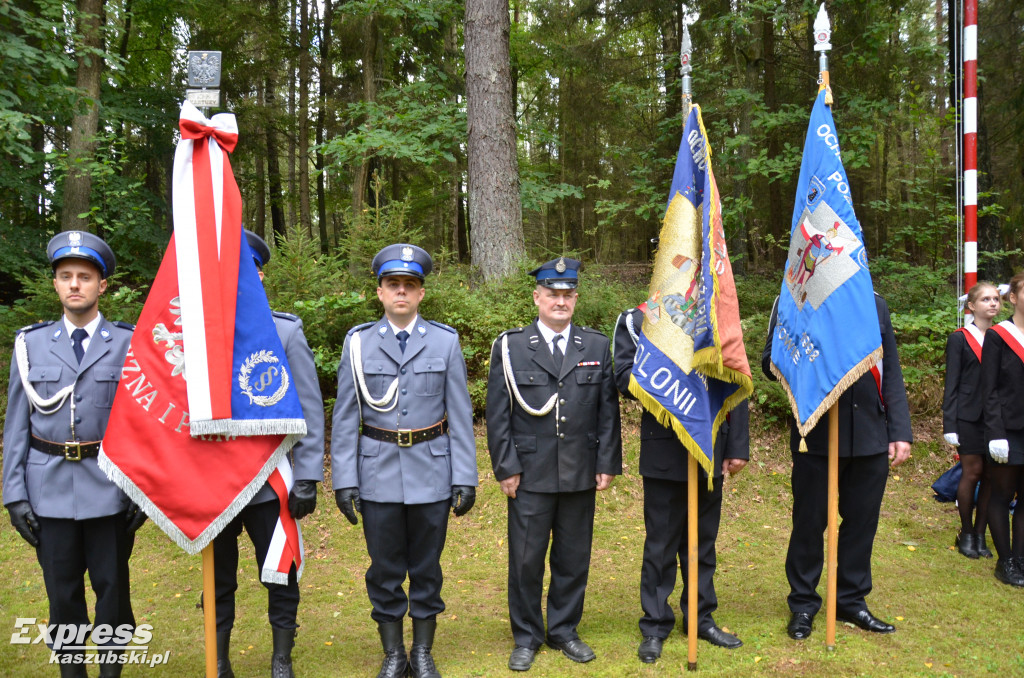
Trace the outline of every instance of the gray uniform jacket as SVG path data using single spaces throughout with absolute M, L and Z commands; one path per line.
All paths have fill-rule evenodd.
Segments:
M 353 328 L 346 338 L 338 373 L 338 392 L 334 410 L 331 449 L 333 488 L 358 487 L 361 499 L 376 502 L 415 504 L 431 503 L 450 499 L 452 485 L 477 486 L 478 479 L 471 404 L 467 383 L 467 373 L 457 333 L 450 327 L 417 317 L 403 354 L 386 318 Z M 396 443 L 378 441 L 360 435 L 360 401 L 362 420 L 366 425 L 385 430 L 415 430 L 430 427 L 448 417 L 449 432 L 432 439 L 403 448 Z M 363 373 L 370 398 L 381 399 L 394 380 L 398 379 L 397 404 L 387 412 L 378 412 L 365 403 L 353 376 L 350 351 L 355 334 L 360 336 Z
M 47 323 L 24 329 L 29 363 L 29 381 L 42 398 L 48 398 L 65 386 L 75 383 L 75 390 L 54 414 L 43 414 L 37 409 L 30 411 L 28 397 L 23 387 L 16 359 L 12 356 L 6 417 L 3 435 L 3 499 L 5 504 L 27 500 L 36 514 L 43 517 L 83 520 L 113 515 L 128 508 L 128 498 L 98 467 L 96 456 L 72 462 L 31 448 L 31 436 L 61 444 L 72 439 L 71 420 L 74 415 L 76 438 L 84 443 L 103 439 L 114 398 L 132 336 L 132 325 L 112 322 L 102 317 L 80 365 L 76 359 L 71 342 L 63 322 Z
M 274 311 L 273 315 L 275 326 L 283 347 L 299 397 L 307 427 L 307 434 L 292 447 L 290 454 L 294 481 L 305 480 L 322 481 L 324 477 L 324 414 L 322 397 L 313 354 L 304 336 L 302 320 L 295 315 Z M 275 499 L 276 495 L 267 482 L 250 503 L 255 504 L 267 502 Z
M 609 338 L 599 331 L 572 325 L 561 369 L 556 371 L 551 353 L 535 321 L 531 326 L 510 330 L 497 338 L 492 346 L 487 398 L 487 431 L 489 448 L 496 479 L 500 481 L 521 473 L 520 489 L 534 492 L 576 492 L 595 488 L 597 474 L 617 475 L 621 473 L 621 437 L 618 398 L 612 367 Z M 508 339 L 510 361 L 520 393 L 527 405 L 535 410 L 541 408 L 553 394 L 558 393 L 558 406 L 543 416 L 534 416 L 522 408 L 508 389 L 504 377 L 501 343 L 506 334 Z

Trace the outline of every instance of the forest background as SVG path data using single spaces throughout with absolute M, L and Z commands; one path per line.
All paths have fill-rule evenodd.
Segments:
M 965 581 L 948 553 L 955 517 L 927 500 L 929 482 L 951 462 L 939 425 L 945 338 L 957 324 L 956 123 L 949 35 L 961 21 L 958 2 L 941 0 L 834 0 L 827 4 L 833 30 L 830 70 L 842 151 L 877 290 L 889 300 L 915 420 L 914 461 L 891 480 L 876 556 L 886 619 L 910 631 L 883 645 L 843 629 L 851 654 L 834 661 L 816 645 L 794 650 L 780 639 L 785 618 L 781 562 L 788 517 L 788 454 L 782 441 L 788 403 L 777 384 L 764 379 L 758 366 L 771 304 L 779 289 L 803 141 L 818 74 L 810 31 L 818 5 L 810 0 L 667 2 L 656 0 L 293 0 L 76 0 L 0 0 L 0 416 L 4 414 L 11 347 L 17 327 L 60 316 L 44 248 L 52 234 L 71 227 L 100 233 L 116 250 L 119 270 L 100 306 L 108 318 L 135 321 L 170 235 L 169 181 L 188 49 L 223 51 L 222 109 L 236 113 L 241 136 L 231 161 L 244 199 L 245 225 L 274 244 L 265 284 L 273 308 L 299 314 L 314 352 L 329 415 L 343 338 L 350 326 L 380 317 L 368 261 L 383 244 L 409 240 L 432 251 L 436 264 L 422 312 L 459 330 L 478 416 L 482 414 L 490 345 L 500 331 L 533 319 L 529 267 L 564 253 L 586 262 L 576 320 L 610 333 L 619 312 L 646 298 L 651 259 L 681 135 L 679 45 L 684 17 L 693 41 L 693 91 L 707 127 L 754 379 L 751 467 L 727 499 L 731 536 L 720 540 L 723 588 L 751 654 L 711 655 L 718 666 L 746 676 L 758 661 L 764 673 L 926 675 L 1014 675 L 1024 668 L 1002 621 L 1017 609 L 982 562 Z M 979 277 L 1003 282 L 1024 265 L 1024 4 L 1011 0 L 981 0 L 979 22 Z M 450 603 L 471 625 L 439 642 L 456 675 L 502 673 L 507 625 L 501 620 L 503 508 L 480 438 L 481 502 L 453 529 L 446 558 L 470 567 L 476 585 L 452 584 Z M 507 13 L 510 59 L 498 76 L 507 79 L 518 169 L 502 179 L 517 192 L 520 217 L 496 222 L 472 216 L 487 187 L 469 182 L 467 16 Z M 598 642 L 613 643 L 611 665 L 598 663 L 579 674 L 636 674 L 635 629 L 621 617 L 633 613 L 642 517 L 636 462 L 636 407 L 625 404 L 626 471 L 615 492 L 601 499 L 593 578 L 605 598 L 586 613 Z M 373 632 L 365 618 L 360 532 L 341 525 L 327 496 L 309 522 L 311 561 L 345 562 L 345 578 L 334 596 L 334 572 L 313 568 L 305 619 L 343 618 L 305 631 L 332 633 L 304 664 L 331 666 L 331 644 L 356 646 L 367 674 L 377 661 Z M 194 597 L 181 553 L 148 527 L 133 568 L 133 588 L 155 586 L 142 618 L 178 625 L 185 646 L 195 637 L 176 599 Z M 20 616 L 27 598 L 45 616 L 45 595 L 29 549 L 7 528 L 0 530 L 0 565 L 13 574 L 0 590 L 2 618 Z M 520 228 L 526 259 L 495 277 L 474 246 Z M 9 647 L 0 662 L 8 674 L 27 660 Z M 488 648 L 483 670 L 464 651 L 480 644 Z M 557 676 L 564 668 L 551 656 L 537 672 Z M 259 614 L 249 615 L 244 632 L 261 638 Z M 1003 637 L 1009 652 L 994 651 L 989 638 Z M 934 590 L 956 597 L 936 604 Z

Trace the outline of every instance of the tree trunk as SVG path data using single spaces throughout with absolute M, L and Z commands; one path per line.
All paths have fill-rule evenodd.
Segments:
M 509 48 L 510 25 L 508 0 L 467 0 L 465 14 L 465 50 L 467 95 L 469 218 L 472 229 L 471 247 L 473 263 L 487 280 L 501 279 L 513 273 L 519 260 L 526 258 L 522 224 L 515 124 L 513 111 Z
M 299 213 L 300 227 L 306 230 L 309 237 L 313 236 L 311 222 L 309 173 L 309 93 L 311 64 L 309 53 L 310 41 L 309 18 L 309 6 L 307 0 L 299 0 L 300 4 L 299 90 L 298 131 L 298 168 L 299 190 Z
M 286 233 L 285 215 L 283 206 L 282 183 L 275 121 L 277 117 L 275 89 L 276 85 L 272 69 L 267 75 L 265 81 L 265 97 L 268 114 L 268 123 L 266 132 L 269 199 L 271 210 L 272 229 L 274 236 L 284 237 Z
M 363 33 L 363 101 L 372 103 L 376 98 L 376 55 L 378 44 L 378 17 L 375 12 L 364 18 Z M 364 156 L 354 178 L 352 190 L 352 205 L 353 215 L 357 217 L 361 213 L 368 189 L 370 176 L 372 171 L 372 156 L 368 151 Z
M 68 154 L 69 171 L 64 184 L 64 194 L 61 224 L 62 230 L 84 230 L 88 228 L 89 220 L 78 216 L 90 211 L 91 175 L 82 169 L 82 165 L 91 161 L 95 152 L 96 144 L 95 138 L 98 126 L 101 73 L 103 64 L 98 54 L 103 52 L 103 38 L 101 30 L 103 21 L 103 0 L 77 0 L 78 32 L 80 39 L 76 46 L 77 58 L 76 88 L 82 93 L 81 107 L 73 119 Z
M 333 0 L 323 0 L 324 9 L 320 45 L 319 82 L 319 102 L 316 121 L 316 141 L 317 149 L 315 161 L 317 172 L 317 202 L 320 249 L 323 254 L 329 254 L 330 245 L 327 227 L 325 159 L 321 149 L 324 139 L 324 131 L 326 120 L 326 112 L 329 93 L 333 90 L 330 47 L 332 38 L 331 31 L 334 13 Z

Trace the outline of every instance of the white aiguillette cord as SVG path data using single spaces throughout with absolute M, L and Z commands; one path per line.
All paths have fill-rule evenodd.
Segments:
M 66 400 L 74 391 L 76 381 L 61 389 L 54 395 L 46 400 L 40 396 L 31 384 L 28 378 L 29 372 L 29 365 L 27 344 L 24 333 L 20 333 L 16 338 L 15 347 L 16 360 L 18 365 L 21 382 L 29 400 L 30 408 L 34 408 L 43 414 L 53 414 L 61 408 Z
M 359 332 L 355 332 L 350 339 L 350 363 L 354 381 L 356 385 L 357 401 L 360 411 L 360 420 L 362 420 L 362 401 L 364 400 L 369 407 L 378 412 L 385 413 L 394 409 L 397 404 L 396 394 L 399 384 L 397 376 L 380 399 L 374 399 L 369 393 L 366 385 L 361 356 L 361 340 Z M 392 402 L 389 407 L 384 407 L 388 402 Z
M 535 409 L 528 405 L 521 395 L 514 377 L 508 347 L 507 334 L 504 334 L 501 340 L 503 371 L 507 388 L 514 397 L 522 409 L 533 416 L 544 416 L 551 412 L 552 408 L 556 408 L 556 422 L 558 419 L 558 392 L 554 393 L 540 409 Z

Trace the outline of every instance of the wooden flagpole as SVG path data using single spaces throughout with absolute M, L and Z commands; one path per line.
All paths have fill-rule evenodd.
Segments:
M 688 669 L 694 672 L 697 668 L 698 598 L 698 494 L 697 484 L 699 481 L 697 459 L 690 453 L 688 459 L 687 519 L 688 539 L 687 561 L 688 565 L 687 582 L 687 590 L 688 598 L 687 602 L 688 616 L 687 632 L 688 644 Z
M 828 492 L 827 558 L 826 621 L 826 646 L 829 651 L 835 651 L 836 639 L 837 588 L 838 518 L 838 406 L 836 402 L 829 410 Z
M 687 606 L 688 670 L 693 671 L 697 670 L 698 580 L 698 535 L 697 522 L 698 518 L 697 497 L 698 468 L 696 459 L 692 454 L 688 454 L 687 475 L 688 484 L 687 495 L 687 545 Z M 690 74 L 692 70 L 690 63 L 692 48 L 688 29 L 684 22 L 680 48 L 680 69 L 682 77 L 681 89 L 682 103 L 682 120 L 684 128 L 692 106 Z
M 202 551 L 204 631 L 205 645 L 205 672 L 206 678 L 216 678 L 217 674 L 216 621 L 216 602 L 214 564 L 214 548 L 212 540 Z

